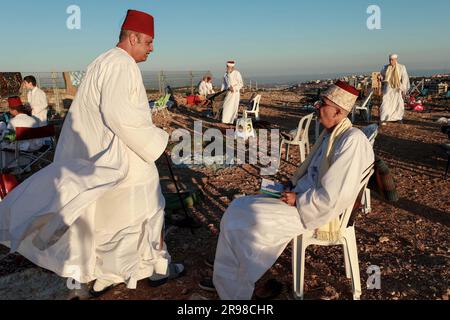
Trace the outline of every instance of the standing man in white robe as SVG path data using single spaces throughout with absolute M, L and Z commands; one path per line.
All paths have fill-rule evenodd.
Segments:
M 131 289 L 135 289 L 138 281 L 147 277 L 152 281 L 168 279 L 170 270 L 181 274 L 183 265 L 169 265 L 170 259 L 162 235 L 165 202 L 161 190 L 158 171 L 155 162 L 166 149 L 169 134 L 154 126 L 141 73 L 137 63 L 146 61 L 153 49 L 154 29 L 153 17 L 143 12 L 129 10 L 123 26 L 118 45 L 100 56 L 88 67 L 86 75 L 65 120 L 53 163 L 22 183 L 0 203 L 0 241 L 7 241 L 12 252 L 17 251 L 36 264 L 52 271 L 63 277 L 70 277 L 81 283 L 97 280 L 91 292 L 96 297 L 115 285 L 123 282 Z
M 398 54 L 393 54 L 389 56 L 389 64 L 384 67 L 381 72 L 381 79 L 384 85 L 383 94 L 383 100 L 380 109 L 380 121 L 383 126 L 387 122 L 403 121 L 405 107 L 404 106 L 404 100 L 406 95 L 410 88 L 410 80 L 405 66 L 398 63 Z
M 321 123 L 326 129 L 322 134 L 311 153 L 293 177 L 290 184 L 281 200 L 263 196 L 244 197 L 233 201 L 222 218 L 214 265 L 213 282 L 207 279 L 199 284 L 203 289 L 216 289 L 221 299 L 230 300 L 244 300 L 251 299 L 255 284 L 276 261 L 292 239 L 308 230 L 316 231 L 317 237 L 336 237 L 336 225 L 335 221 L 340 213 L 354 203 L 362 187 L 361 182 L 364 173 L 374 163 L 374 153 L 370 142 L 360 130 L 353 127 L 347 117 L 358 96 L 358 91 L 344 82 L 339 82 L 322 95 L 323 100 L 319 110 Z
M 37 82 L 35 77 L 30 75 L 25 77 L 23 83 L 25 89 L 28 90 L 27 97 L 28 103 L 30 104 L 32 111 L 32 116 L 36 117 L 39 121 L 41 126 L 47 126 L 48 101 L 46 95 L 44 91 L 37 87 Z
M 229 124 L 233 124 L 236 119 L 238 115 L 238 112 L 240 100 L 240 91 L 243 87 L 243 81 L 240 72 L 234 69 L 235 65 L 235 61 L 227 61 L 227 71 L 224 77 L 222 86 L 221 91 L 228 90 L 225 98 L 223 103 L 222 114 L 222 123 Z

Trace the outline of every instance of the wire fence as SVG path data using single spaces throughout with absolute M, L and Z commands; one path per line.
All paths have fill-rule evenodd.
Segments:
M 167 86 L 171 86 L 174 89 L 188 89 L 193 93 L 204 76 L 211 75 L 211 71 L 143 71 L 142 75 L 145 88 L 149 91 L 158 91 L 162 94 Z M 32 75 L 36 78 L 38 87 L 45 89 L 66 89 L 67 85 L 63 72 L 21 72 L 22 77 Z
M 22 78 L 31 75 L 35 77 L 37 81 L 37 86 L 46 91 L 48 97 L 49 103 L 55 110 L 59 114 L 65 110 L 70 105 L 70 101 L 65 101 L 72 99 L 76 92 L 79 82 L 75 85 L 75 79 L 83 81 L 77 77 L 84 74 L 84 71 L 26 72 L 21 72 Z M 150 93 L 159 93 L 161 96 L 169 85 L 174 92 L 181 93 L 184 95 L 194 94 L 197 90 L 199 84 L 204 76 L 212 76 L 211 71 L 142 71 L 142 76 L 145 88 Z M 247 84 L 246 89 L 254 89 L 258 90 L 258 82 L 247 79 L 243 79 Z M 221 79 L 216 79 L 215 84 L 221 83 Z M 22 97 L 26 97 L 25 93 L 22 89 Z

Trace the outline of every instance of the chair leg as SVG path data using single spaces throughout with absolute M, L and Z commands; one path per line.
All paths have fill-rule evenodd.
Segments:
M 359 268 L 359 263 L 358 259 L 357 248 L 356 237 L 354 227 L 349 227 L 347 231 L 345 238 L 348 254 L 350 265 L 352 282 L 353 296 L 354 300 L 359 300 L 362 292 L 361 289 L 360 273 Z
M 259 117 L 259 112 L 256 112 L 255 114 L 255 118 L 258 122 L 260 118 Z
M 449 153 L 448 158 L 447 165 L 445 174 L 444 179 L 447 179 L 449 170 L 450 168 L 450 155 Z
M 364 193 L 364 213 L 366 213 L 366 214 L 371 212 L 371 193 L 370 189 L 366 188 L 366 189 Z
M 293 282 L 294 298 L 296 299 L 303 300 L 304 296 L 304 285 L 305 263 L 305 255 L 307 244 L 304 240 L 302 235 L 294 238 L 293 243 L 292 257 L 293 271 Z
M 350 263 L 348 252 L 348 250 L 346 242 L 344 242 L 343 247 L 344 257 L 344 261 L 346 276 L 347 279 L 351 279 L 352 277 Z
M 284 140 L 282 140 L 280 146 L 279 153 L 280 151 L 279 158 L 280 164 L 281 166 L 282 155 L 282 151 L 284 143 L 285 145 Z
M 306 155 L 305 144 L 301 143 L 299 146 L 300 152 L 300 160 L 302 164 L 305 161 L 306 157 Z
M 289 156 L 290 144 L 288 144 L 290 143 L 286 144 L 286 161 L 290 160 L 289 159 Z

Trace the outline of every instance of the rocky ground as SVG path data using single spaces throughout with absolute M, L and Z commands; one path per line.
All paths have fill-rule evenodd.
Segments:
M 442 179 L 447 159 L 438 144 L 449 142 L 435 121 L 441 117 L 449 117 L 450 101 L 431 101 L 424 113 L 407 112 L 404 124 L 391 124 L 382 127 L 375 143 L 375 153 L 388 163 L 395 177 L 400 198 L 399 202 L 387 203 L 373 195 L 371 213 L 357 215 L 356 229 L 362 286 L 363 290 L 362 299 L 376 300 L 431 299 L 448 299 L 450 239 L 449 234 L 450 191 L 448 181 Z M 236 195 L 257 193 L 261 181 L 260 168 L 256 165 L 245 164 L 226 168 L 210 167 L 189 168 L 173 167 L 180 182 L 185 188 L 200 190 L 200 200 L 190 212 L 203 226 L 193 232 L 189 229 L 174 227 L 169 228 L 166 241 L 174 261 L 184 261 L 188 274 L 159 288 L 151 288 L 146 281 L 139 281 L 137 290 L 127 290 L 122 284 L 99 299 L 137 299 L 142 300 L 165 299 L 218 299 L 216 295 L 203 291 L 198 286 L 198 281 L 212 272 L 204 265 L 204 259 L 213 252 L 216 244 L 221 216 Z M 351 299 L 351 283 L 345 276 L 342 248 L 337 247 L 310 247 L 307 251 L 305 282 L 305 299 Z M 300 118 L 308 113 L 299 106 L 312 102 L 312 98 L 297 92 L 262 92 L 261 119 L 272 128 L 288 131 L 296 127 Z M 25 288 L 32 283 L 41 283 L 42 288 L 48 288 L 49 283 L 59 283 L 58 278 L 36 267 L 18 255 L 7 255 L 7 249 L 0 246 L 0 298 L 12 298 L 16 294 L 11 289 L 11 277 L 19 276 Z M 199 110 L 183 106 L 183 97 L 177 96 L 180 107 L 164 117 L 162 113 L 155 115 L 154 120 L 157 125 L 171 132 L 179 127 L 193 131 L 193 120 L 203 120 L 204 127 L 223 129 L 227 127 L 207 117 Z M 276 278 L 285 285 L 278 299 L 293 299 L 292 290 L 291 247 L 290 245 L 257 285 L 263 284 L 267 279 Z M 285 181 L 298 165 L 299 159 L 298 151 L 294 147 L 288 162 L 282 161 L 281 169 L 274 179 Z M 367 270 L 372 264 L 381 268 L 381 290 L 366 290 Z M 16 293 L 21 298 L 73 298 L 73 292 L 65 295 L 41 293 L 38 288 L 29 293 Z M 162 158 L 158 163 L 162 179 L 168 180 L 169 172 Z M 373 122 L 377 122 L 379 101 L 374 99 Z M 361 121 L 357 122 L 358 126 L 368 125 Z M 314 122 L 310 130 L 312 138 L 314 129 Z M 243 96 L 244 101 L 249 97 L 248 93 Z M 54 284 L 56 292 L 61 286 Z M 80 298 L 84 299 L 86 295 L 80 293 Z

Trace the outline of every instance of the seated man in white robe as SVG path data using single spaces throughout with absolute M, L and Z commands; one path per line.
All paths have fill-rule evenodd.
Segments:
M 10 97 L 8 100 L 9 112 L 12 117 L 5 129 L 1 133 L 3 139 L 6 134 L 15 132 L 17 127 L 30 128 L 39 128 L 39 120 L 26 114 L 28 110 L 23 104 L 19 97 Z M 43 145 L 43 139 L 33 139 L 20 142 L 19 146 L 21 151 L 35 151 L 40 149 Z M 2 151 L 2 167 L 9 165 L 14 165 L 13 161 L 15 157 L 12 152 L 6 152 Z M 18 142 L 2 141 L 1 144 L 1 149 L 11 150 L 15 150 Z M 29 159 L 20 157 L 18 165 L 25 165 L 29 163 Z
M 216 290 L 221 299 L 230 300 L 244 300 L 251 299 L 255 284 L 276 261 L 292 239 L 308 230 L 317 231 L 316 236 L 321 239 L 332 239 L 339 236 L 338 215 L 355 202 L 362 186 L 361 182 L 364 173 L 374 163 L 374 155 L 372 147 L 365 135 L 358 128 L 353 128 L 348 116 L 358 96 L 358 91 L 344 82 L 339 82 L 322 95 L 322 101 L 319 110 L 321 124 L 326 128 L 315 145 L 310 155 L 297 171 L 291 180 L 289 186 L 281 199 L 277 199 L 264 196 L 252 196 L 240 198 L 232 202 L 222 218 L 219 239 L 216 251 L 213 279 L 205 279 L 199 284 L 203 289 Z
M 398 63 L 398 54 L 393 54 L 389 56 L 389 64 L 384 67 L 380 76 L 384 84 L 383 99 L 380 109 L 380 121 L 383 126 L 388 122 L 402 122 L 404 115 L 404 100 L 406 95 L 410 88 L 410 80 L 405 66 Z
M 215 92 L 213 88 L 212 77 L 207 77 L 206 81 L 207 87 L 207 93 L 208 95 L 212 95 L 216 93 Z
M 202 80 L 199 85 L 198 90 L 199 95 L 203 97 L 204 98 L 206 98 L 208 94 L 209 88 L 208 89 L 207 78 L 209 77 L 205 76 Z

